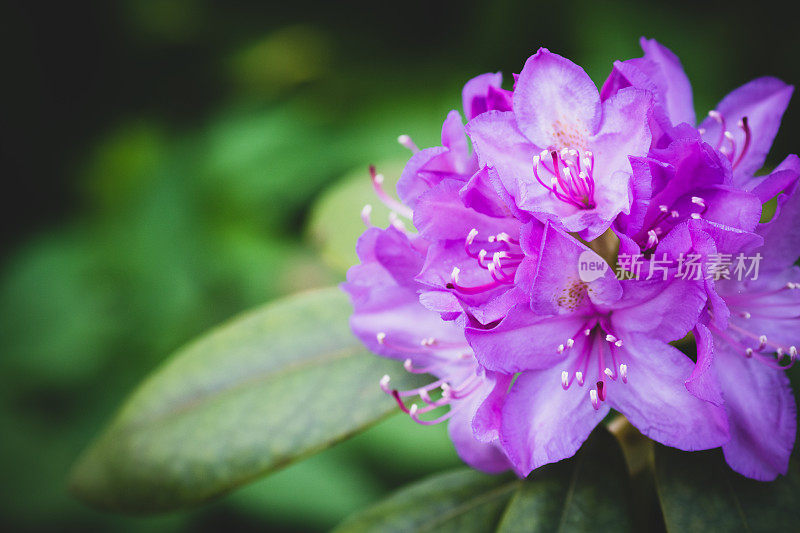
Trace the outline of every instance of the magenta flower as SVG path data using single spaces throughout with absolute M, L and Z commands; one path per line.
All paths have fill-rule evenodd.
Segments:
M 619 213 L 629 211 L 631 201 L 629 190 L 631 171 L 629 156 L 645 156 L 651 141 L 647 120 L 651 97 L 646 91 L 633 88 L 620 89 L 615 95 L 601 102 L 597 89 L 586 73 L 571 61 L 541 48 L 535 55 L 528 59 L 517 81 L 513 94 L 513 111 L 493 111 L 482 114 L 468 122 L 467 130 L 475 146 L 480 164 L 496 169 L 500 184 L 507 190 L 517 209 L 552 221 L 570 232 L 579 232 L 582 238 L 590 240 L 603 233 Z
M 733 177 L 732 184 L 739 189 L 756 192 L 763 201 L 769 200 L 788 184 L 787 178 L 771 174 L 768 181 L 763 177 L 755 177 L 755 173 L 763 166 L 794 88 L 775 78 L 762 76 L 734 90 L 719 102 L 697 128 L 703 140 L 720 152 L 732 170 Z M 678 58 L 668 49 L 654 40 L 642 38 L 640 42 L 644 57 L 614 63 L 614 69 L 600 92 L 603 99 L 611 98 L 621 90 L 632 86 L 651 92 L 655 98 L 653 110 L 653 147 L 663 147 L 681 131 L 673 128 L 683 123 L 692 127 L 696 126 L 691 86 Z
M 771 479 L 785 471 L 796 430 L 794 403 L 782 368 L 796 359 L 800 316 L 800 270 L 792 264 L 800 253 L 800 241 L 790 231 L 800 220 L 795 192 L 800 175 L 800 159 L 792 154 L 767 177 L 753 177 L 766 155 L 792 89 L 772 78 L 759 79 L 729 95 L 699 128 L 695 127 L 691 88 L 677 58 L 654 41 L 642 41 L 645 57 L 617 63 L 600 93 L 581 68 L 543 48 L 528 60 L 511 92 L 502 90 L 500 74 L 486 74 L 469 81 L 462 94 L 467 127 L 453 110 L 442 125 L 442 146 L 421 150 L 404 135 L 399 141 L 414 152 L 398 184 L 399 201 L 390 198 L 373 170 L 376 192 L 395 213 L 390 229 L 369 228 L 358 243 L 361 264 L 350 269 L 345 287 L 354 302 L 353 331 L 376 353 L 404 361 L 406 371 L 436 376 L 427 386 L 400 392 L 386 376 L 380 385 L 411 418 L 424 425 L 446 421 L 459 455 L 468 463 L 490 473 L 512 468 L 523 477 L 539 466 L 570 457 L 612 408 L 620 412 L 645 435 L 666 445 L 690 451 L 720 447 L 734 470 L 757 479 Z M 764 258 L 761 277 L 733 280 L 718 276 L 719 258 L 753 250 Z M 638 255 L 641 278 L 618 280 L 606 261 L 615 255 L 615 234 L 619 240 L 619 257 Z M 669 344 L 693 332 L 698 346 L 696 362 Z M 762 203 L 779 194 L 776 220 L 760 225 Z M 704 259 L 694 276 L 686 277 L 686 256 Z M 418 233 L 406 232 L 401 215 L 412 221 Z M 741 124 L 737 132 L 730 131 L 731 121 Z
M 659 281 L 617 281 L 611 269 L 592 282 L 582 282 L 577 265 L 591 255 L 587 248 L 550 225 L 538 241 L 525 245 L 542 250 L 530 305 L 518 305 L 497 325 L 489 328 L 475 324 L 467 328 L 467 337 L 480 363 L 490 371 L 518 374 L 503 404 L 498 432 L 500 441 L 518 473 L 524 476 L 537 467 L 572 456 L 611 407 L 624 414 L 642 433 L 669 446 L 690 450 L 715 448 L 728 440 L 726 412 L 713 404 L 692 396 L 684 387 L 694 366 L 689 358 L 667 343 L 683 337 L 694 325 L 706 302 L 702 285 Z
M 760 480 L 772 480 L 779 474 L 786 474 L 796 435 L 796 406 L 789 382 L 783 370 L 795 363 L 800 339 L 800 270 L 794 263 L 800 255 L 800 240 L 796 233 L 800 218 L 800 195 L 790 192 L 779 197 L 778 215 L 770 222 L 759 226 L 753 235 L 709 224 L 694 223 L 688 229 L 695 243 L 707 236 L 706 242 L 719 243 L 703 253 L 730 253 L 732 263 L 729 274 L 709 285 L 710 308 L 695 328 L 698 351 L 697 368 L 686 386 L 699 397 L 725 407 L 729 418 L 731 438 L 722 448 L 728 464 L 739 473 Z M 740 271 L 736 259 L 738 252 L 747 252 L 746 256 L 758 259 L 743 265 Z
M 672 229 L 688 220 L 702 219 L 745 231 L 752 231 L 760 219 L 762 202 L 756 194 L 743 191 L 733 186 L 729 168 L 721 156 L 695 133 L 672 141 L 665 149 L 652 149 L 649 158 L 636 158 L 632 161 L 634 170 L 632 192 L 634 200 L 629 214 L 620 214 L 615 221 L 613 228 L 620 240 L 620 254 L 651 254 Z
M 426 244 L 422 239 L 408 236 L 394 227 L 384 230 L 372 227 L 359 239 L 358 252 L 362 263 L 350 269 L 343 289 L 350 294 L 354 309 L 350 324 L 356 335 L 374 352 L 383 356 L 404 361 L 405 369 L 410 372 L 432 374 L 438 378 L 424 387 L 401 391 L 392 389 L 389 376 L 384 377 L 380 384 L 384 391 L 393 396 L 402 410 L 418 423 L 426 425 L 449 421 L 448 429 L 457 451 L 463 460 L 475 468 L 490 472 L 499 472 L 509 469 L 509 463 L 499 446 L 492 418 L 500 393 L 508 387 L 510 377 L 487 371 L 479 367 L 464 337 L 463 329 L 452 322 L 445 322 L 435 312 L 429 311 L 420 305 L 417 294 L 420 288 L 412 279 L 422 265 Z M 407 406 L 406 401 L 414 396 L 419 402 Z M 441 393 L 439 398 L 434 398 L 435 390 Z

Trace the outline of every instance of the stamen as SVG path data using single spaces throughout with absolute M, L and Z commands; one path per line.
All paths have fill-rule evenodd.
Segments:
M 598 395 L 597 391 L 595 389 L 591 389 L 589 392 L 590 396 L 590 400 L 592 405 L 595 410 L 599 410 L 599 406 Z
M 361 218 L 366 227 L 372 227 L 370 216 L 372 209 L 372 207 L 369 203 L 362 208 L 361 214 Z
M 375 167 L 372 164 L 369 168 L 374 190 L 379 199 L 390 209 L 411 220 L 413 217 L 413 211 L 409 208 L 398 201 L 390 197 L 383 188 L 384 177 L 380 174 L 376 173 Z
M 397 140 L 400 145 L 410 150 L 414 153 L 420 152 L 417 146 L 413 141 L 409 135 L 404 134 L 399 136 Z
M 583 372 L 579 371 L 576 371 L 575 374 L 576 381 L 578 382 L 579 386 L 583 386 L 584 384 L 584 377 Z
M 619 365 L 619 367 L 620 375 L 623 383 L 627 383 L 627 365 L 623 363 Z
M 648 232 L 648 239 L 644 250 L 648 250 L 656 247 L 659 241 L 658 237 L 655 231 L 651 229 Z
M 471 245 L 474 240 L 474 238 L 478 235 L 478 231 L 476 228 L 472 228 L 468 234 L 466 238 L 466 243 L 467 245 Z
M 744 131 L 745 137 L 744 143 L 741 151 L 739 155 L 734 163 L 732 168 L 735 169 L 741 162 L 747 153 L 751 143 L 751 137 L 752 137 L 748 122 L 748 118 L 745 116 L 739 121 L 738 126 Z
M 613 380 L 616 380 L 616 376 L 615 376 L 613 371 L 609 368 L 605 368 L 604 373 L 606 376 Z
M 561 374 L 562 389 L 567 390 L 569 387 L 569 375 L 568 371 L 564 370 L 563 370 Z

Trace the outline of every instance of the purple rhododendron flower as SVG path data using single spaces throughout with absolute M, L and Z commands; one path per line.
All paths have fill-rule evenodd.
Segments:
M 537 247 L 542 250 L 538 275 L 532 295 L 533 303 L 515 306 L 495 328 L 469 327 L 466 335 L 482 365 L 497 372 L 519 374 L 509 392 L 502 411 L 498 436 L 520 475 L 527 475 L 532 469 L 571 456 L 612 407 L 625 415 L 642 433 L 664 444 L 688 450 L 715 448 L 728 440 L 725 412 L 714 404 L 692 397 L 683 385 L 693 370 L 692 360 L 667 343 L 682 337 L 693 327 L 706 302 L 702 285 L 661 281 L 617 280 L 609 268 L 602 277 L 588 283 L 581 280 L 578 265 L 588 248 L 549 225 Z
M 761 77 L 737 88 L 720 101 L 716 108 L 710 112 L 696 130 L 704 140 L 721 153 L 732 169 L 733 183 L 739 190 L 752 191 L 767 182 L 772 182 L 760 194 L 762 201 L 769 200 L 788 184 L 788 180 L 770 175 L 770 180 L 753 176 L 763 165 L 795 87 L 771 77 Z M 611 98 L 619 91 L 629 87 L 637 87 L 648 91 L 654 95 L 653 118 L 653 147 L 662 147 L 682 131 L 681 126 L 696 126 L 691 85 L 678 58 L 668 49 L 654 40 L 642 38 L 640 43 L 645 55 L 641 58 L 615 62 L 612 72 L 601 91 L 602 98 Z
M 352 330 L 370 349 L 383 356 L 403 360 L 406 371 L 436 376 L 427 386 L 405 391 L 393 389 L 388 375 L 379 384 L 413 420 L 425 425 L 448 421 L 450 435 L 462 460 L 489 473 L 511 468 L 523 477 L 539 466 L 572 456 L 612 408 L 620 413 L 645 436 L 686 451 L 721 447 L 731 468 L 751 478 L 769 480 L 786 471 L 796 432 L 795 402 L 783 370 L 796 360 L 800 321 L 800 239 L 791 231 L 800 221 L 800 158 L 791 154 L 767 176 L 754 176 L 763 164 L 793 89 L 774 78 L 761 78 L 733 92 L 697 128 L 690 85 L 677 57 L 658 43 L 642 39 L 644 57 L 616 63 L 600 92 L 579 66 L 543 48 L 529 58 L 510 91 L 502 89 L 500 73 L 484 74 L 469 81 L 461 92 L 466 125 L 458 111 L 450 111 L 442 127 L 442 146 L 419 150 L 407 135 L 397 139 L 413 153 L 398 183 L 399 202 L 382 189 L 382 177 L 371 169 L 377 195 L 393 212 L 389 229 L 372 228 L 367 209 L 363 215 L 368 228 L 357 244 L 361 264 L 352 267 L 343 286 L 353 300 Z M 698 348 L 695 361 L 670 344 L 692 332 Z M 761 270 L 729 264 L 733 272 L 720 267 L 725 258 L 759 257 Z M 762 204 L 778 195 L 774 220 L 761 224 Z M 413 222 L 416 233 L 405 229 L 401 216 Z
M 631 87 L 622 89 L 602 102 L 597 88 L 585 72 L 571 61 L 541 48 L 535 55 L 528 59 L 517 81 L 513 94 L 513 110 L 489 112 L 472 119 L 468 125 L 468 132 L 475 146 L 481 165 L 495 168 L 500 182 L 508 192 L 519 210 L 551 220 L 571 232 L 579 232 L 582 237 L 589 240 L 603 233 L 619 213 L 628 211 L 630 206 L 629 183 L 631 172 L 629 157 L 646 155 L 651 142 L 647 119 L 652 97 L 648 92 Z
M 698 351 L 697 369 L 687 386 L 697 396 L 725 407 L 730 421 L 731 439 L 722 448 L 726 459 L 733 469 L 751 478 L 769 480 L 787 472 L 789 458 L 796 438 L 796 407 L 788 379 L 782 371 L 795 363 L 800 337 L 800 269 L 794 264 L 800 253 L 800 240 L 795 233 L 800 221 L 800 197 L 791 190 L 780 196 L 778 212 L 772 221 L 762 224 L 752 233 L 740 232 L 713 224 L 693 223 L 687 229 L 693 240 L 713 243 L 713 248 L 704 250 L 705 255 L 721 253 L 734 257 L 743 252 L 758 258 L 756 264 L 740 265 L 735 262 L 732 271 L 707 286 L 709 293 L 709 307 L 695 328 Z M 758 269 L 755 276 L 741 276 L 744 269 Z

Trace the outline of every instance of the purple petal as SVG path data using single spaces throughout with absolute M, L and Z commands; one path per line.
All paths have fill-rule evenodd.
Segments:
M 581 331 L 584 321 L 581 317 L 568 315 L 561 317 L 543 317 L 532 312 L 527 305 L 516 305 L 496 327 L 489 329 L 474 327 L 466 327 L 466 337 L 475 352 L 476 359 L 486 368 L 498 372 L 513 373 L 529 370 L 549 368 L 563 361 L 564 356 L 557 352 L 559 345 L 566 343 L 567 339 L 575 337 Z
M 413 209 L 421 195 L 444 179 L 453 173 L 433 171 L 427 169 L 428 165 L 435 168 L 437 160 L 448 153 L 448 149 L 444 147 L 432 147 L 420 151 L 413 155 L 405 166 L 397 185 L 397 193 L 403 203 Z
M 597 411 L 591 405 L 588 389 L 574 385 L 567 390 L 562 389 L 560 370 L 554 368 L 538 371 L 524 372 L 514 381 L 503 408 L 500 440 L 518 474 L 525 477 L 534 469 L 572 456 L 609 411 L 609 406 L 603 403 Z
M 606 381 L 608 403 L 623 414 L 643 434 L 663 444 L 689 451 L 713 448 L 720 446 L 729 439 L 726 416 L 724 409 L 697 398 L 686 390 L 685 382 L 691 375 L 693 364 L 689 358 L 674 347 L 641 334 L 626 336 L 621 358 L 628 366 L 627 384 L 620 381 Z
M 472 427 L 475 437 L 484 442 L 489 442 L 496 441 L 499 437 L 499 430 L 502 418 L 502 410 L 505 403 L 509 387 L 513 381 L 513 376 L 508 374 L 503 374 L 487 371 L 485 380 L 492 383 L 491 388 L 491 392 L 487 395 L 478 408 L 472 421 Z
M 485 378 L 485 384 L 479 389 L 452 407 L 455 411 L 448 424 L 448 432 L 459 456 L 464 462 L 476 469 L 490 473 L 497 473 L 505 471 L 511 468 L 510 462 L 500 447 L 497 436 L 500 422 L 498 413 L 495 420 L 486 418 L 485 410 L 501 409 L 502 394 L 507 389 L 509 380 L 506 376 L 491 376 Z M 485 423 L 492 424 L 478 432 L 479 438 L 473 428 L 477 420 L 479 424 Z
M 659 279 L 647 280 L 622 280 L 623 292 L 622 299 L 615 305 L 615 309 L 611 317 L 615 330 L 631 333 L 645 333 L 656 339 L 667 342 L 682 339 L 694 326 L 707 301 L 702 283 L 677 279 L 663 281 Z
M 764 481 L 774 480 L 778 474 L 786 474 L 796 435 L 796 406 L 789 382 L 783 371 L 770 368 L 753 358 L 749 359 L 734 353 L 718 354 L 715 363 L 715 369 L 724 391 L 725 403 L 730 423 L 731 440 L 722 447 L 727 462 L 736 471 L 748 477 Z
M 468 120 L 490 110 L 511 111 L 510 92 L 501 89 L 502 79 L 502 74 L 499 72 L 496 73 L 486 73 L 473 78 L 466 83 L 462 91 L 463 108 Z
M 762 266 L 764 271 L 780 271 L 794 264 L 800 254 L 800 233 L 798 229 L 800 225 L 800 195 L 795 191 L 791 194 L 784 194 L 778 197 L 778 204 L 776 210 L 776 216 L 768 223 L 760 224 L 756 232 L 764 238 L 764 246 L 758 251 L 763 255 Z
M 733 136 L 737 149 L 735 157 L 738 158 L 745 144 L 745 132 L 737 124 L 743 117 L 747 118 L 752 137 L 748 150 L 735 170 L 734 177 L 741 181 L 747 179 L 762 167 L 780 125 L 781 119 L 793 92 L 793 87 L 776 78 L 764 77 L 754 80 L 732 91 L 719 103 L 716 109 L 725 120 L 727 129 Z M 705 131 L 703 138 L 713 145 L 719 144 L 723 133 L 719 123 L 709 115 L 700 125 Z M 724 145 L 730 144 L 725 140 Z
M 466 207 L 461 200 L 459 193 L 464 184 L 457 180 L 444 180 L 421 196 L 414 212 L 414 224 L 420 234 L 433 240 L 452 239 L 464 241 L 472 229 L 477 229 L 481 235 L 494 235 L 504 232 L 514 235 L 519 233 L 519 224 L 515 219 L 507 218 L 492 217 Z
M 782 192 L 786 192 L 793 191 L 800 177 L 800 158 L 794 154 L 790 154 L 767 176 L 754 177 L 745 184 L 745 190 L 750 191 L 757 196 L 762 203 L 767 202 Z
M 686 387 L 692 394 L 701 399 L 712 403 L 715 405 L 723 405 L 723 400 L 722 393 L 713 369 L 714 344 L 712 335 L 709 329 L 699 322 L 695 327 L 694 334 L 697 346 L 697 360 L 690 377 L 685 383 Z
M 540 149 L 533 145 L 517 128 L 514 113 L 509 112 L 489 111 L 470 121 L 467 125 L 467 132 L 474 144 L 480 166 L 487 166 L 495 169 L 502 184 L 513 198 L 518 199 L 520 194 L 520 178 L 529 177 L 533 181 L 532 166 L 533 156 L 539 153 Z
M 489 174 L 495 171 L 484 166 L 480 171 L 476 172 L 458 193 L 465 206 L 486 215 L 494 217 L 507 217 L 512 215 L 503 201 L 502 197 L 496 192 L 495 187 L 496 180 L 492 180 Z
M 535 144 L 543 148 L 582 148 L 586 146 L 586 140 L 597 131 L 601 116 L 600 98 L 596 87 L 584 70 L 570 61 L 541 47 L 537 53 L 528 59 L 521 73 L 514 90 L 513 103 L 514 110 L 520 130 Z
M 470 149 L 461 115 L 456 111 L 452 109 L 448 114 L 443 124 L 441 136 L 442 145 L 449 149 L 450 158 L 454 173 L 463 175 L 469 172 L 470 154 Z

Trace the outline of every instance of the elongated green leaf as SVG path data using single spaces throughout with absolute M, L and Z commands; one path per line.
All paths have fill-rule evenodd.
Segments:
M 377 532 L 388 533 L 426 532 L 430 531 L 441 532 L 480 532 L 491 531 L 497 523 L 514 490 L 520 486 L 522 481 L 510 475 L 491 476 L 465 468 L 437 475 L 403 489 L 387 499 L 363 512 L 353 516 L 337 528 L 337 533 Z
M 402 370 L 396 363 L 368 354 L 351 334 L 347 323 L 350 309 L 346 296 L 335 288 L 305 293 L 273 303 L 236 319 L 182 349 L 134 393 L 105 432 L 86 451 L 72 471 L 71 488 L 78 497 L 94 505 L 111 510 L 137 512 L 168 510 L 190 505 L 214 497 L 248 481 L 334 444 L 388 414 L 395 406 L 382 392 L 376 383 L 385 372 L 402 379 Z
M 557 463 L 534 471 L 513 497 L 504 515 L 498 531 L 505 533 L 524 531 L 547 532 L 586 532 L 607 531 L 624 532 L 633 530 L 630 508 L 630 487 L 626 464 L 620 448 L 614 437 L 603 428 L 599 426 L 573 459 Z
M 733 532 L 748 531 L 757 532 L 796 531 L 800 522 L 800 470 L 795 456 L 790 465 L 789 474 L 772 482 L 760 482 L 748 479 L 732 471 L 718 450 L 689 453 L 658 445 L 655 450 L 655 469 L 658 492 L 668 532 Z
M 509 475 L 490 476 L 466 469 L 438 475 L 404 489 L 373 507 L 348 519 L 337 529 L 337 533 L 454 531 L 460 533 L 493 531 L 512 532 L 632 531 L 629 505 L 630 491 L 624 458 L 614 438 L 602 427 L 597 429 L 575 457 L 537 470 L 523 481 Z

